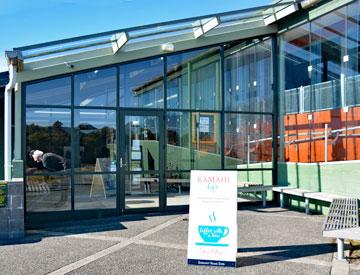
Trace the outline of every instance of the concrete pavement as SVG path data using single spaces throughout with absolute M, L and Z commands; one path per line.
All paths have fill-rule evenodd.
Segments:
M 188 215 L 184 214 L 155 215 L 132 215 L 119 217 L 59 224 L 55 227 L 47 228 L 27 232 L 27 237 L 15 243 L 3 243 L 0 247 L 0 274 L 140 274 L 263 274 L 331 274 L 334 254 L 336 247 L 332 240 L 322 237 L 321 227 L 324 220 L 324 216 L 309 216 L 301 213 L 283 209 L 270 207 L 265 209 L 259 208 L 248 208 L 238 211 L 238 251 L 237 268 L 223 268 L 192 266 L 188 266 L 186 260 Z M 349 274 L 360 274 L 360 268 L 356 265 L 350 265 Z

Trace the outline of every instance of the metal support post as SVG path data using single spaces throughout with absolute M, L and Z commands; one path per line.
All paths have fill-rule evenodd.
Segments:
M 344 239 L 337 239 L 337 249 L 338 253 L 337 255 L 337 259 L 342 261 L 345 260 L 344 255 Z
M 266 196 L 267 192 L 266 191 L 262 191 L 262 205 L 265 209 L 266 205 Z
M 309 198 L 305 198 L 305 213 L 308 214 L 309 214 L 310 210 L 309 212 Z

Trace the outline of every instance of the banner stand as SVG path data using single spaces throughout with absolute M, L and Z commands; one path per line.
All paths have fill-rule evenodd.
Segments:
M 195 265 L 202 265 L 224 267 L 236 267 L 237 243 L 237 171 L 211 171 L 193 170 L 191 173 L 190 198 L 188 239 L 188 264 Z

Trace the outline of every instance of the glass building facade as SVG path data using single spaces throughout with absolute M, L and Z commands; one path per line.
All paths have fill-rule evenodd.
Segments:
M 253 177 L 262 177 L 265 184 L 272 184 L 272 142 L 273 124 L 272 57 L 272 38 L 266 38 L 201 49 L 106 67 L 26 84 L 25 88 L 26 154 L 26 207 L 28 212 L 71 211 L 89 209 L 114 209 L 120 212 L 140 208 L 154 208 L 163 209 L 169 206 L 189 205 L 190 171 L 194 169 L 226 169 L 239 170 L 239 180 L 248 181 Z M 37 162 L 29 153 L 33 150 L 43 151 L 44 156 L 58 157 L 65 164 L 57 167 L 42 160 Z
M 280 135 L 281 143 L 280 160 L 288 162 L 318 162 L 356 160 L 360 160 L 360 141 L 359 137 L 360 125 L 359 119 L 360 91 L 360 68 L 359 47 L 360 35 L 359 20 L 360 12 L 358 1 L 292 29 L 280 35 L 280 74 L 281 96 L 280 113 Z
M 360 1 L 356 1 L 302 24 L 282 22 L 279 28 L 281 32 L 250 39 L 229 42 L 91 69 L 40 80 L 23 83 L 24 121 L 27 131 L 22 143 L 25 163 L 26 201 L 26 213 L 74 212 L 80 210 L 112 211 L 119 213 L 173 209 L 189 205 L 190 170 L 238 170 L 238 182 L 268 185 L 285 184 L 307 189 L 312 184 L 322 191 L 321 180 L 330 170 L 318 163 L 354 160 L 360 160 L 360 57 Z M 310 166 L 300 166 L 317 164 L 317 181 L 302 187 L 302 171 L 314 172 Z M 238 201 L 258 200 L 262 198 L 257 194 L 241 194 Z M 43 152 L 43 161 L 36 161 L 30 154 L 34 149 Z M 297 165 L 293 176 L 290 164 Z M 332 184 L 329 175 L 325 184 Z

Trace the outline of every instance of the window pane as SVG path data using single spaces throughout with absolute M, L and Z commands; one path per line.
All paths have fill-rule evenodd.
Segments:
M 260 185 L 272 185 L 272 171 L 270 170 L 264 170 L 262 171 L 238 171 L 237 176 L 238 187 L 244 187 Z M 262 200 L 262 192 L 251 192 L 251 193 L 244 191 L 246 192 L 238 192 L 238 202 L 254 201 L 258 201 Z M 266 199 L 271 201 L 272 197 L 272 191 L 268 191 L 267 194 Z
M 281 59 L 280 66 L 281 64 L 280 75 L 281 95 L 284 103 L 280 105 L 284 113 L 294 113 L 303 112 L 310 109 L 310 103 L 309 91 L 308 87 L 310 84 L 310 80 L 308 71 L 310 68 L 310 24 L 308 23 L 284 33 L 281 37 L 281 54 L 280 52 Z
M 26 179 L 26 208 L 28 212 L 58 211 L 70 210 L 71 206 L 71 183 L 70 176 L 28 176 Z
M 137 62 L 120 66 L 120 107 L 149 108 L 162 108 L 164 104 L 163 103 L 163 62 L 162 58 L 152 59 L 152 60 Z
M 337 10 L 336 12 L 321 17 L 311 22 L 311 62 L 312 68 L 311 75 L 311 83 L 314 84 L 309 91 L 312 97 L 311 102 L 312 106 L 307 110 L 318 110 L 339 108 L 341 106 L 340 83 L 340 78 L 342 71 L 342 56 L 345 55 L 345 50 L 344 46 L 345 42 L 344 36 L 345 30 L 345 8 Z
M 26 104 L 47 105 L 60 105 L 69 106 L 71 103 L 71 77 L 62 78 L 45 81 L 34 84 L 26 85 Z
M 195 51 L 169 56 L 167 60 L 167 94 L 168 108 L 177 109 L 192 109 L 217 110 L 221 108 L 220 79 L 220 63 L 219 48 L 213 48 L 211 49 Z
M 188 172 L 172 172 L 168 171 L 167 176 L 167 206 L 176 205 L 188 205 L 189 203 L 190 181 L 190 173 Z
M 202 60 L 199 60 L 192 65 L 191 76 L 191 109 L 212 110 L 217 110 L 221 109 L 221 94 L 220 65 L 220 55 L 218 49 L 212 50 L 209 54 L 204 56 Z
M 58 172 L 70 169 L 71 147 L 70 149 L 71 131 L 71 113 L 70 109 L 42 108 L 26 108 L 26 163 L 27 173 L 45 172 Z M 33 150 L 37 150 L 43 153 L 38 160 L 28 155 Z
M 145 173 L 143 174 L 130 174 L 126 175 L 125 180 L 125 208 L 129 209 L 136 208 L 146 208 L 159 207 L 159 178 L 158 174 Z
M 220 114 L 214 113 L 202 113 L 192 113 L 191 121 L 192 129 L 192 140 L 191 138 L 192 146 L 192 161 L 193 165 L 192 169 L 221 169 L 221 131 Z
M 360 56 L 359 52 L 360 36 L 360 6 L 359 2 L 355 2 L 347 7 L 347 39 L 346 41 L 348 58 L 349 60 L 343 65 L 346 69 L 346 105 L 351 106 L 360 105 Z
M 160 162 L 160 157 L 159 153 L 160 145 L 160 131 L 159 116 L 137 116 L 127 115 L 125 118 L 125 129 L 124 127 L 125 135 L 125 145 L 124 149 L 125 153 L 123 161 L 124 165 L 126 165 L 126 171 L 141 171 L 148 170 L 150 171 L 159 170 Z
M 225 167 L 231 169 L 263 168 L 272 168 L 272 116 L 268 115 L 252 115 L 230 114 L 225 114 Z
M 75 105 L 80 106 L 102 106 L 109 107 L 116 106 L 116 68 L 110 68 L 108 69 L 103 69 L 95 70 L 91 72 L 80 74 L 74 76 Z
M 167 170 L 184 170 L 191 169 L 191 145 L 190 141 L 191 137 L 190 114 L 189 112 L 168 112 L 167 115 Z
M 225 54 L 225 106 L 226 110 L 239 111 L 272 112 L 272 70 L 271 47 L 271 41 L 270 39 L 251 46 L 247 45 L 252 41 L 240 44 L 227 46 Z
M 84 174 L 76 176 L 75 189 L 75 209 L 99 209 L 116 208 L 116 175 L 112 174 Z
M 75 110 L 74 127 L 75 125 L 75 142 L 74 140 L 75 152 L 74 158 L 76 170 L 86 171 L 105 172 L 116 171 L 116 110 L 104 110 L 82 109 L 80 110 Z

